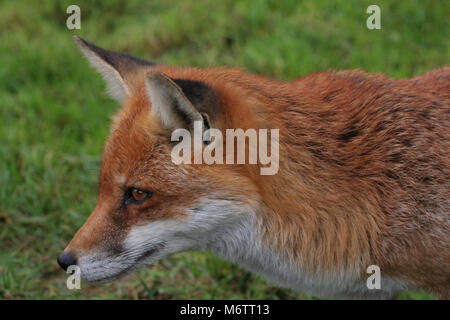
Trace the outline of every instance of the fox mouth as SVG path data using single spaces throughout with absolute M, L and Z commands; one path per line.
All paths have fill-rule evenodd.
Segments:
M 151 248 L 145 251 L 137 258 L 135 263 L 138 264 L 145 260 L 156 253 L 157 252 L 159 252 L 163 247 L 164 249 L 164 243 L 160 243 L 156 245 L 155 245 Z
M 164 247 L 164 243 L 160 243 L 153 246 L 149 249 L 145 251 L 140 255 L 133 261 L 129 262 L 126 261 L 118 262 L 118 264 L 124 264 L 127 266 L 125 268 L 121 268 L 117 267 L 118 272 L 110 272 L 116 268 L 112 267 L 109 267 L 107 262 L 97 267 L 91 268 L 87 268 L 87 276 L 86 273 L 83 277 L 83 268 L 81 273 L 82 277 L 86 281 L 90 283 L 97 283 L 95 284 L 105 283 L 120 279 L 144 266 L 144 261 L 158 252 Z M 97 271 L 93 274 L 89 275 L 89 269 Z M 128 254 L 124 254 L 125 258 Z

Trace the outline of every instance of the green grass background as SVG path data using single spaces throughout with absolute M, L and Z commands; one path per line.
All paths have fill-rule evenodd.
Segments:
M 408 77 L 450 63 L 449 22 L 450 2 L 414 0 L 402 1 L 312 1 L 233 1 L 227 0 L 159 1 L 112 0 L 104 1 L 1 1 L 0 5 L 0 299 L 106 298 L 121 299 L 229 299 L 233 298 L 258 299 L 309 299 L 313 298 L 269 285 L 262 279 L 207 253 L 196 252 L 178 254 L 161 261 L 116 283 L 95 286 L 82 283 L 82 290 L 70 291 L 65 287 L 66 275 L 56 264 L 56 257 L 89 215 L 96 202 L 98 174 L 103 142 L 107 136 L 110 117 L 119 106 L 105 94 L 103 81 L 82 57 L 71 38 L 72 34 L 77 34 L 103 47 L 159 62 L 176 65 L 243 67 L 250 71 L 289 81 L 317 70 L 355 68 L 386 73 L 393 77 Z M 81 30 L 71 31 L 66 28 L 66 9 L 71 3 L 81 6 Z M 365 22 L 367 18 L 366 9 L 371 3 L 381 6 L 381 30 L 367 30 Z M 428 299 L 433 298 L 421 292 L 408 292 L 399 297 L 405 299 Z

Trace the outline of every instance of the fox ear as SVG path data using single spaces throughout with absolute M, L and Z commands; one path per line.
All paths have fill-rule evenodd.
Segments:
M 195 121 L 201 121 L 204 129 L 209 129 L 210 127 L 208 116 L 199 112 L 185 95 L 180 87 L 171 79 L 162 73 L 157 71 L 151 71 L 147 74 L 146 83 L 147 93 L 150 99 L 152 106 L 151 112 L 157 116 L 161 121 L 164 128 L 169 129 L 186 128 L 192 131 L 193 130 Z
M 73 36 L 75 41 L 92 66 L 101 74 L 107 83 L 108 93 L 117 100 L 122 103 L 128 98 L 130 94 L 134 92 L 138 86 L 139 76 L 146 71 L 148 67 L 154 66 L 154 64 L 134 57 L 106 50 L 96 46 L 77 36 Z

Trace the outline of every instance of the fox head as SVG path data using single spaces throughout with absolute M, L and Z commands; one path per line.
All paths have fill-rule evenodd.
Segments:
M 249 174 L 242 174 L 243 166 L 175 165 L 171 160 L 172 141 L 171 132 L 179 127 L 192 131 L 194 121 L 201 121 L 204 127 L 224 128 L 234 121 L 224 113 L 224 104 L 229 103 L 213 87 L 206 74 L 196 68 L 179 69 L 158 65 L 125 55 L 102 49 L 78 37 L 74 37 L 81 50 L 95 69 L 100 72 L 106 82 L 109 93 L 123 105 L 114 118 L 109 137 L 105 143 L 102 161 L 97 205 L 86 222 L 79 230 L 64 251 L 58 258 L 58 262 L 65 270 L 70 264 L 80 267 L 82 279 L 88 281 L 111 281 L 170 254 L 188 250 L 216 249 L 226 251 L 248 236 L 248 224 L 253 222 L 253 213 L 259 202 L 257 188 Z M 242 111 L 238 117 L 246 117 Z
M 123 105 L 114 118 L 102 157 L 97 206 L 57 260 L 64 269 L 76 264 L 81 270 L 81 278 L 87 281 L 111 281 L 168 255 L 187 250 L 208 250 L 258 273 L 277 284 L 320 296 L 361 297 L 389 297 L 410 285 L 419 286 L 447 294 L 448 264 L 446 229 L 442 227 L 445 214 L 448 184 L 424 184 L 433 177 L 443 176 L 448 165 L 445 146 L 435 128 L 448 128 L 445 114 L 448 68 L 412 79 L 393 81 L 359 72 L 328 72 L 307 76 L 298 81 L 285 83 L 233 69 L 211 68 L 177 68 L 153 63 L 102 49 L 75 36 L 77 43 L 91 64 L 104 77 L 109 93 Z M 194 135 L 194 144 L 189 146 L 190 157 L 224 141 L 202 137 L 196 144 L 195 136 L 198 130 L 228 132 L 228 129 L 266 129 L 283 130 L 280 148 L 280 174 L 263 176 L 260 170 L 268 163 L 238 164 L 179 163 L 173 160 L 173 133 L 179 129 Z M 385 270 L 384 289 L 378 293 L 367 289 L 366 269 L 374 264 Z M 236 144 L 228 150 L 228 133 L 223 159 L 234 158 Z M 394 114 L 403 120 L 397 123 L 399 130 L 386 129 Z M 437 276 L 422 280 L 430 269 Z M 427 177 L 412 185 L 413 177 Z M 244 149 L 245 159 L 250 153 L 250 149 Z M 258 143 L 258 156 L 264 147 Z M 427 227 L 417 229 L 419 223 Z

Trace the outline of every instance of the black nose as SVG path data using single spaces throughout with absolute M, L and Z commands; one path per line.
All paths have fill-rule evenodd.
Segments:
M 76 265 L 77 261 L 75 256 L 69 252 L 63 251 L 65 252 L 61 253 L 57 259 L 58 264 L 65 270 L 71 265 Z

